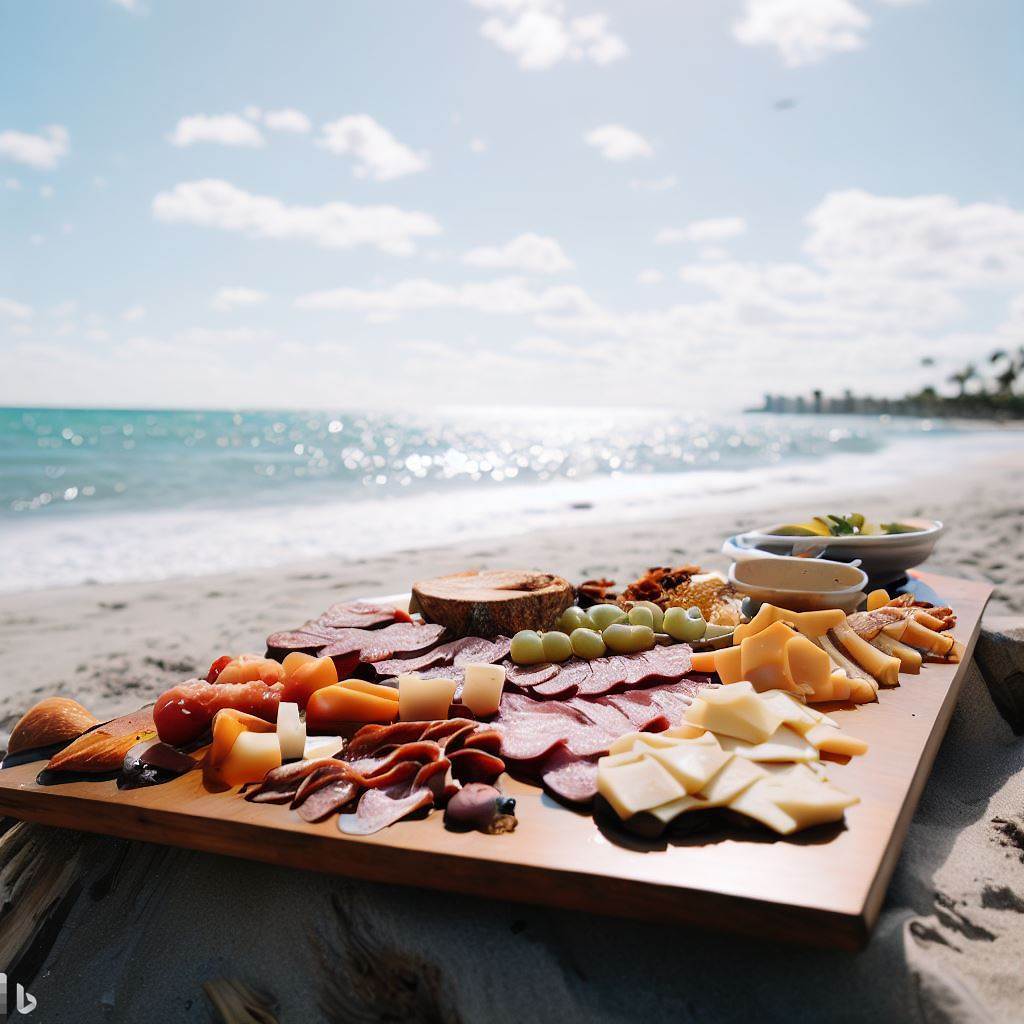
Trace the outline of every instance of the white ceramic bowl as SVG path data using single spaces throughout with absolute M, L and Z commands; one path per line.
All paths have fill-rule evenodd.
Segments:
M 795 611 L 805 611 L 838 608 L 848 612 L 855 611 L 863 600 L 868 577 L 861 569 L 849 564 L 814 558 L 779 556 L 748 559 L 731 564 L 728 576 L 729 582 L 739 591 L 762 603 L 768 603 Z
M 730 538 L 723 546 L 723 551 L 737 561 L 762 553 L 777 555 L 812 555 L 833 561 L 858 562 L 874 583 L 885 583 L 899 578 L 909 569 L 922 563 L 930 556 L 944 528 L 943 522 L 935 520 L 908 518 L 900 521 L 920 529 L 912 533 L 870 536 L 812 537 L 777 536 L 770 532 L 783 524 L 775 524 Z

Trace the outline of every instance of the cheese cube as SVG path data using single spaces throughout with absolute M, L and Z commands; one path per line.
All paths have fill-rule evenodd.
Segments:
M 598 762 L 598 791 L 608 802 L 623 820 L 636 814 L 669 802 L 685 795 L 685 790 L 666 770 L 651 757 L 645 757 L 633 763 L 611 766 Z
M 302 755 L 303 759 L 311 759 L 332 757 L 343 749 L 345 742 L 341 736 L 316 736 L 314 737 L 307 737 Z
M 464 682 L 460 702 L 464 704 L 477 716 L 493 715 L 498 710 L 506 676 L 505 667 L 501 665 L 473 663 L 464 666 Z
M 702 727 L 721 736 L 730 736 L 752 743 L 758 743 L 770 737 L 782 723 L 782 717 L 760 698 L 749 682 L 740 682 L 717 690 L 705 689 L 684 712 L 684 720 L 693 725 Z
M 278 706 L 277 723 L 277 732 L 282 760 L 294 760 L 303 758 L 306 742 L 306 727 L 304 722 L 300 720 L 298 704 L 281 701 Z
M 797 634 L 782 622 L 775 622 L 761 632 L 742 641 L 741 646 L 741 678 L 748 681 L 758 690 L 777 689 L 796 690 L 796 682 L 789 672 L 784 655 L 785 645 Z
M 787 726 L 781 725 L 770 738 L 756 745 L 728 737 L 722 737 L 720 741 L 722 749 L 754 761 L 777 762 L 818 761 L 818 750 L 808 740 Z
M 398 678 L 399 701 L 398 699 L 400 721 L 434 721 L 447 719 L 457 684 L 454 679 L 442 678 L 425 679 L 414 674 L 400 674 Z
M 707 806 L 723 806 L 748 787 L 760 779 L 765 778 L 767 774 L 761 766 L 745 758 L 733 756 L 696 795 L 707 801 Z

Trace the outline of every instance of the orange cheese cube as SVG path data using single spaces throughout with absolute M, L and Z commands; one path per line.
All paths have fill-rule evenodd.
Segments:
M 251 715 L 229 708 L 217 711 L 212 723 L 212 742 L 203 760 L 203 780 L 209 786 L 218 788 L 229 784 L 224 776 L 224 766 L 239 736 L 244 732 L 249 731 L 257 733 L 276 733 L 276 725 Z
M 292 663 L 290 673 L 287 658 L 284 667 L 285 672 L 284 685 L 282 697 L 285 701 L 297 703 L 301 707 L 305 707 L 312 693 L 322 688 L 336 684 L 338 680 L 337 670 L 332 659 L 328 657 L 310 658 L 306 661 Z
M 221 776 L 225 784 L 231 787 L 262 781 L 267 772 L 282 765 L 282 758 L 278 737 L 272 733 L 261 733 L 246 730 L 239 734 L 221 769 Z
M 756 690 L 783 689 L 792 691 L 799 689 L 788 668 L 785 657 L 785 645 L 798 634 L 779 620 L 755 635 L 747 638 L 740 644 L 741 656 L 740 663 L 742 679 L 751 682 Z

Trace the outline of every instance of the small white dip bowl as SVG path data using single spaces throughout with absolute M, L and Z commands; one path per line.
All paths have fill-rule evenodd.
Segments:
M 903 576 L 907 570 L 924 562 L 931 554 L 944 529 L 942 521 L 904 517 L 901 522 L 917 528 L 914 532 L 905 534 L 827 537 L 804 537 L 782 536 L 771 533 L 780 526 L 769 526 L 730 538 L 723 546 L 723 551 L 737 561 L 743 560 L 746 551 L 780 555 L 819 555 L 826 559 L 844 562 L 858 561 L 873 583 L 881 585 Z
M 818 559 L 787 556 L 753 558 L 731 564 L 728 575 L 729 582 L 739 591 L 762 603 L 768 603 L 794 611 L 803 611 L 839 608 L 849 612 L 855 611 L 863 599 L 868 577 L 861 569 L 849 564 Z

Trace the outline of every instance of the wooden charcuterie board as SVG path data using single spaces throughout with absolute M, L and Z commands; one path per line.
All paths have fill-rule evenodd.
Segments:
M 0 771 L 0 813 L 44 824 L 217 853 L 394 884 L 424 886 L 481 896 L 668 922 L 680 922 L 786 940 L 854 949 L 865 943 L 876 920 L 911 819 L 947 726 L 980 629 L 981 616 L 992 589 L 988 584 L 921 573 L 918 577 L 958 611 L 956 634 L 967 650 L 961 664 L 927 664 L 919 676 L 904 676 L 901 687 L 881 691 L 878 704 L 828 710 L 847 732 L 870 742 L 869 754 L 829 768 L 836 785 L 862 799 L 847 811 L 845 826 L 820 827 L 788 839 L 734 829 L 651 843 L 600 829 L 591 817 L 562 807 L 533 786 L 510 779 L 503 787 L 518 800 L 519 828 L 507 836 L 447 832 L 437 811 L 427 819 L 402 822 L 370 837 L 347 837 L 338 832 L 336 818 L 317 825 L 306 824 L 285 806 L 247 803 L 235 793 L 206 793 L 197 771 L 157 787 L 120 792 L 113 781 L 37 785 L 38 762 Z

